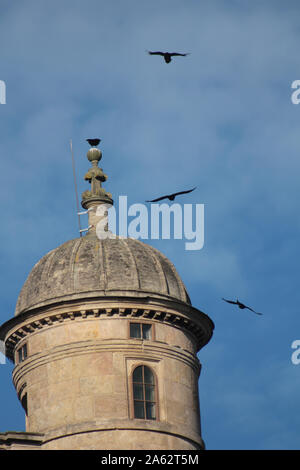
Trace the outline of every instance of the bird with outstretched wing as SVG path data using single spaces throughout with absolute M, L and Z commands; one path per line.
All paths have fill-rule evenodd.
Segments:
M 149 51 L 147 52 L 151 55 L 158 55 L 163 56 L 166 63 L 170 63 L 172 59 L 173 56 L 185 56 L 190 54 L 188 53 L 178 53 L 174 52 L 170 53 L 169 52 L 153 51 Z
M 241 309 L 248 309 L 254 313 L 258 315 L 262 315 L 262 313 L 254 311 L 253 309 L 249 307 L 242 303 L 237 299 L 237 301 L 228 300 L 223 298 L 221 299 L 225 301 L 225 302 L 236 305 Z
M 168 199 L 172 201 L 174 200 L 176 196 L 189 193 L 195 190 L 196 188 L 195 186 L 194 188 L 189 190 L 177 192 L 169 195 L 162 196 L 158 198 L 152 200 L 148 200 L 145 202 L 157 202 L 164 199 Z

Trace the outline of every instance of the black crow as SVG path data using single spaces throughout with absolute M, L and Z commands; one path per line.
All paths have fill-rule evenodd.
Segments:
M 227 300 L 223 298 L 221 299 L 231 304 L 239 305 L 237 306 L 241 309 L 248 309 L 253 312 L 257 314 L 257 315 L 261 315 L 263 314 L 255 311 L 251 308 L 247 306 L 242 303 L 237 299 L 237 301 L 235 301 Z
M 189 54 L 187 53 L 183 54 L 174 52 L 173 53 L 165 52 L 161 52 L 159 51 L 155 52 L 149 51 L 147 52 L 151 55 L 158 55 L 163 56 L 166 63 L 170 63 L 172 59 L 170 58 L 173 56 L 185 56 Z
M 96 138 L 94 139 L 86 139 L 87 142 L 93 147 L 98 146 L 101 140 L 101 139 Z
M 196 188 L 197 187 L 193 188 L 194 189 L 179 192 L 168 195 L 163 196 L 153 200 L 148 200 L 145 202 L 156 202 L 164 199 L 168 199 L 172 201 L 174 200 L 176 196 L 183 194 L 189 193 L 195 190 Z

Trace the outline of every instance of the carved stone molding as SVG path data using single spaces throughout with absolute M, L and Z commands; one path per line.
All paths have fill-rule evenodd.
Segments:
M 93 306 L 84 308 L 75 306 L 71 309 L 64 308 L 59 310 L 49 311 L 30 316 L 14 327 L 8 334 L 5 342 L 6 346 L 6 354 L 9 359 L 14 361 L 14 352 L 23 339 L 35 332 L 44 328 L 48 328 L 60 323 L 71 321 L 84 321 L 103 317 L 138 318 L 150 320 L 157 322 L 162 322 L 185 331 L 194 338 L 199 349 L 207 342 L 207 332 L 205 327 L 202 323 L 200 313 L 198 318 L 194 315 L 188 315 L 184 312 L 179 312 L 174 310 L 163 308 L 138 306 L 129 306 L 125 304 L 121 305 L 109 305 L 102 307 Z

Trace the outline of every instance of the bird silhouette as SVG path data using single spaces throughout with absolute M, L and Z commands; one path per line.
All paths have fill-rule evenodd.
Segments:
M 87 142 L 93 147 L 98 146 L 101 140 L 101 139 L 96 138 L 94 139 L 86 139 Z
M 196 188 L 195 186 L 193 189 L 179 192 L 168 195 L 162 196 L 158 198 L 152 200 L 148 200 L 145 202 L 156 202 L 165 199 L 170 199 L 168 200 L 172 201 L 174 200 L 176 196 L 183 194 L 189 193 L 195 190 Z
M 223 298 L 221 299 L 225 301 L 228 303 L 238 305 L 239 308 L 242 309 L 248 309 L 254 313 L 258 315 L 262 315 L 262 313 L 254 311 L 253 309 L 247 306 L 242 303 L 237 299 L 237 301 L 228 300 Z
M 163 56 L 166 63 L 170 63 L 172 59 L 172 56 L 185 56 L 189 54 L 190 53 L 185 53 L 185 54 L 173 52 L 174 53 L 165 52 L 155 51 L 157 52 L 149 51 L 147 52 L 151 55 L 158 55 Z

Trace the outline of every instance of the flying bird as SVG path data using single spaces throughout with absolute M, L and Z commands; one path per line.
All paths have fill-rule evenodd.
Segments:
M 174 53 L 165 52 L 155 51 L 157 52 L 149 51 L 147 52 L 151 55 L 158 55 L 163 56 L 166 63 L 170 63 L 172 59 L 172 56 L 185 56 L 189 54 L 190 53 L 185 53 L 185 54 L 173 52 Z
M 165 199 L 170 199 L 168 200 L 172 201 L 174 200 L 176 196 L 183 194 L 189 193 L 195 190 L 197 188 L 195 187 L 192 189 L 175 193 L 168 195 L 167 195 L 157 198 L 153 200 L 148 200 L 145 202 L 156 202 Z
M 93 147 L 98 146 L 101 140 L 101 139 L 96 138 L 94 139 L 86 139 L 87 142 Z
M 238 305 L 239 308 L 242 309 L 248 309 L 254 313 L 256 313 L 257 315 L 261 315 L 263 314 L 255 311 L 251 308 L 247 306 L 242 303 L 237 299 L 237 301 L 233 301 L 222 298 L 222 300 L 226 301 L 228 303 Z

